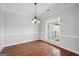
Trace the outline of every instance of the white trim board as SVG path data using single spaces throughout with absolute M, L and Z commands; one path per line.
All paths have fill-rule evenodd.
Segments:
M 11 45 L 5 45 L 2 47 L 6 47 L 19 44 L 25 43 L 37 40 L 39 39 L 31 39 L 33 40 L 23 41 L 19 42 L 10 44 Z
M 75 38 L 79 39 L 79 36 L 71 35 L 61 35 L 61 37 L 64 37 Z
M 27 33 L 9 33 L 7 34 L 2 35 L 5 36 L 11 36 L 22 35 L 30 35 L 39 34 L 37 33 L 29 33 L 31 34 Z
M 79 39 L 79 36 L 75 35 L 70 35 L 65 34 L 61 35 L 61 38 L 64 37 L 70 38 L 74 38 Z M 41 36 L 42 35 L 46 32 L 40 32 Z
M 1 47 L 0 49 L 0 53 L 2 51 L 4 47 Z
M 27 34 L 29 35 L 21 34 L 18 35 L 16 34 L 12 35 L 10 35 L 4 36 L 4 41 L 5 41 L 3 45 L 4 47 L 14 45 L 22 43 L 31 41 L 35 39 L 35 40 L 38 39 L 38 34 Z

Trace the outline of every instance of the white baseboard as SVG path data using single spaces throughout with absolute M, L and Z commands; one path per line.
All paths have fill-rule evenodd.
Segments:
M 33 40 L 24 41 L 13 43 L 9 45 L 4 45 L 3 48 L 6 47 L 19 44 L 25 43 L 37 40 L 39 39 L 31 39 Z
M 1 47 L 0 49 L 0 53 L 2 51 L 4 47 Z
M 50 41 L 46 39 L 40 39 L 49 43 L 57 46 L 67 50 L 77 54 L 79 54 L 79 52 L 73 50 L 65 47 L 60 44 L 58 44 L 54 42 Z
M 5 34 L 4 36 L 4 40 L 3 47 L 5 47 L 13 45 L 19 44 L 27 42 L 33 41 L 38 39 L 38 34 L 37 36 L 38 33 L 27 34 L 25 33 L 16 33 L 12 34 Z

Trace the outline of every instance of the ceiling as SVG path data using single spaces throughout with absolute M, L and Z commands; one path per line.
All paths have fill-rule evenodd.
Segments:
M 34 3 L 4 3 L 3 5 L 3 9 L 6 11 L 14 12 L 27 16 L 31 18 L 33 18 L 35 14 L 35 12 L 34 14 L 35 10 L 34 5 L 35 7 Z M 37 16 L 40 18 L 50 14 L 50 13 L 54 13 L 55 11 L 60 10 L 63 8 L 65 8 L 76 4 L 72 3 L 38 3 L 37 6 Z M 48 11 L 47 13 L 47 9 L 50 9 L 49 13 Z

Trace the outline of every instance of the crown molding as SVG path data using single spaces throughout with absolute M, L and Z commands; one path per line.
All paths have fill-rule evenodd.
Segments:
M 66 6 L 63 7 L 54 11 L 50 12 L 51 13 L 44 16 L 40 18 L 43 19 L 44 19 L 57 13 L 64 10 L 72 7 L 76 5 L 79 5 L 75 3 L 75 4 L 70 5 Z
M 1 8 L 4 13 L 5 11 L 8 12 L 13 13 L 24 16 L 30 18 L 30 16 L 28 16 L 28 15 L 21 12 L 16 11 L 5 8 L 4 5 L 1 5 Z

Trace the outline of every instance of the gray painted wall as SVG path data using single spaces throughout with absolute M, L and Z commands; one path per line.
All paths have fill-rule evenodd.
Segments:
M 1 4 L 0 7 L 0 50 L 1 48 L 1 28 L 2 26 L 1 21 L 2 23 L 1 14 Z
M 4 46 L 7 46 L 12 45 L 16 43 L 23 42 L 21 43 L 26 42 L 36 39 L 38 39 L 38 27 L 37 26 L 39 25 L 32 24 L 32 20 L 29 18 L 25 16 L 17 14 L 12 12 L 6 11 L 4 11 Z
M 61 10 L 58 12 L 54 14 L 50 15 L 47 17 L 41 19 L 41 23 L 42 22 L 40 25 L 41 27 L 40 32 L 41 30 L 41 38 L 44 39 L 45 39 L 45 21 L 49 20 L 53 20 L 53 18 L 58 17 L 60 17 L 62 19 L 61 30 L 62 34 L 61 45 L 68 48 L 79 52 L 79 4 L 78 4 L 76 5 L 75 5 L 71 7 Z
M 18 13 L 13 12 L 6 10 L 3 9 L 3 5 L 2 7 L 0 3 L 0 48 L 1 50 L 3 46 L 4 47 L 17 44 L 27 42 L 34 40 L 37 40 L 38 38 L 38 25 L 39 27 L 38 23 L 36 26 L 36 24 L 32 24 L 32 19 L 26 16 L 22 15 Z
M 3 32 L 4 34 L 3 25 L 3 14 L 2 5 L 0 3 L 0 50 L 2 50 L 3 46 Z

